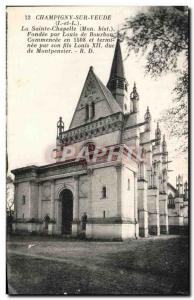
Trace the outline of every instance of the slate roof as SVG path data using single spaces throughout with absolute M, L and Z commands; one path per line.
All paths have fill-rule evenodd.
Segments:
M 123 62 L 119 39 L 117 39 L 117 43 L 116 44 L 114 56 L 111 69 L 109 80 L 110 81 L 116 78 L 121 78 L 125 79 L 125 76 Z
M 93 73 L 104 95 L 112 111 L 112 113 L 120 112 L 122 111 L 121 108 L 114 97 L 113 96 L 109 89 L 107 88 L 97 76 L 93 71 Z

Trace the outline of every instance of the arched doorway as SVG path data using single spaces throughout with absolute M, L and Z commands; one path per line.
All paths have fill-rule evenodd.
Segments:
M 61 208 L 62 206 L 62 231 L 61 229 L 62 234 L 71 234 L 72 230 L 73 212 L 73 195 L 70 189 L 64 189 L 60 194 L 60 199 L 62 204 Z

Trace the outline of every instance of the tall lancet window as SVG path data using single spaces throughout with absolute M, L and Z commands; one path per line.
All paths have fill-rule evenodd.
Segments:
M 103 186 L 102 191 L 102 198 L 106 198 L 107 194 L 106 196 L 106 186 Z
M 95 104 L 96 103 L 92 102 L 91 107 L 91 117 L 92 119 L 95 115 Z
M 86 113 L 85 111 L 86 115 L 86 118 L 84 119 L 88 120 L 89 118 L 89 106 L 90 105 L 86 104 L 86 109 L 85 107 Z

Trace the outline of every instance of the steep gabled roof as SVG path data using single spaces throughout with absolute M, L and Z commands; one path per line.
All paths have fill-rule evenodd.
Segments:
M 93 71 L 93 67 L 90 67 L 89 71 L 86 78 L 81 94 L 75 110 L 74 113 L 69 129 L 70 129 L 79 125 L 74 123 L 78 123 L 75 121 L 76 115 L 76 113 L 83 100 L 84 102 L 86 98 L 84 96 L 85 92 L 87 89 L 87 87 L 91 85 L 91 81 L 92 81 L 96 88 L 102 96 L 104 101 L 108 102 L 107 103 L 107 106 L 109 110 L 109 113 L 112 114 L 122 111 L 119 105 L 116 100 L 113 96 L 111 92 L 109 90 L 102 82 Z M 99 117 L 104 117 L 103 110 L 102 112 L 102 116 Z
M 121 108 L 114 97 L 113 96 L 109 89 L 107 88 L 97 76 L 97 74 L 96 76 L 94 72 L 94 76 L 95 76 L 98 83 L 105 97 L 108 102 L 110 107 L 111 107 L 112 113 L 120 112 L 122 111 Z

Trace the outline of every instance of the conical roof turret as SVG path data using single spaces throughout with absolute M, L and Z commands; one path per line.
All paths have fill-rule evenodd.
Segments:
M 118 37 L 117 39 L 112 64 L 109 79 L 107 84 L 107 88 L 109 89 L 113 96 L 117 101 L 122 109 L 123 110 L 124 109 L 124 105 L 127 101 L 127 97 L 128 83 L 125 77 L 124 67 L 123 62 L 122 56 L 120 43 L 120 39 Z
M 107 86 L 109 85 L 111 81 L 115 80 L 115 78 L 120 78 L 125 79 L 125 76 L 123 62 L 121 50 L 120 44 L 120 40 L 118 37 L 117 40 L 114 55 L 111 70 L 109 80 Z

